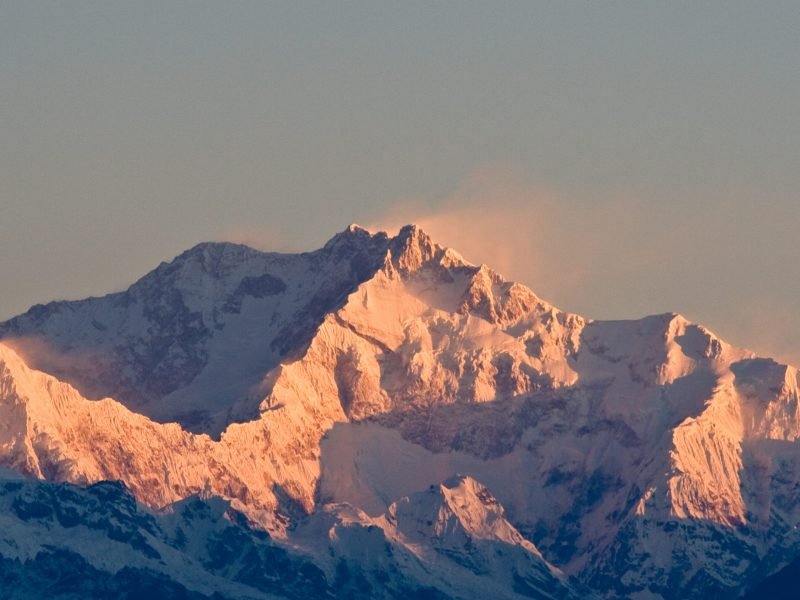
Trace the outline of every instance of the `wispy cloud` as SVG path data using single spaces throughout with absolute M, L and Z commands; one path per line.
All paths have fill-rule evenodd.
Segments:
M 439 243 L 455 248 L 471 262 L 487 264 L 507 277 L 528 284 L 536 290 L 559 299 L 569 299 L 582 290 L 604 257 L 629 250 L 621 245 L 621 239 L 608 235 L 620 230 L 633 231 L 640 218 L 638 206 L 625 198 L 566 200 L 564 194 L 552 188 L 527 181 L 511 168 L 496 167 L 478 170 L 467 176 L 454 192 L 442 199 L 412 198 L 398 201 L 379 219 L 368 227 L 393 231 L 407 223 L 417 223 Z M 628 272 L 656 257 L 653 251 L 643 252 L 631 253 L 627 263 L 618 262 L 614 267 L 615 271 Z
M 800 364 L 800 332 L 794 308 L 780 299 L 777 290 L 765 304 L 763 292 L 740 285 L 750 269 L 758 269 L 736 227 L 703 205 L 649 201 L 627 193 L 616 193 L 603 197 L 585 196 L 530 182 L 510 168 L 486 168 L 471 173 L 453 192 L 442 198 L 411 198 L 398 201 L 368 228 L 395 231 L 406 222 L 419 224 L 439 243 L 454 248 L 473 263 L 485 263 L 512 280 L 525 283 L 543 297 L 561 307 L 594 318 L 633 318 L 665 311 L 681 312 L 705 324 L 733 343 L 793 364 Z

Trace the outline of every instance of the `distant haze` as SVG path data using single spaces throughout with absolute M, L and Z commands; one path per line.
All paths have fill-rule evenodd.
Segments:
M 621 318 L 674 310 L 701 322 L 731 342 L 799 364 L 800 356 L 800 257 L 796 239 L 800 183 L 800 76 L 800 15 L 794 2 L 618 3 L 441 2 L 437 3 L 77 2 L 2 3 L 0 18 L 0 320 L 55 298 L 77 298 L 122 289 L 153 267 L 201 240 L 226 239 L 273 250 L 312 250 L 351 222 L 389 229 L 407 221 L 420 223 L 435 239 L 526 284 L 555 305 L 594 318 Z

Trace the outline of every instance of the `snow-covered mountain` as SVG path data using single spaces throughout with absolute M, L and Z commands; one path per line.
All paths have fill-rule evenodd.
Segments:
M 9 472 L 0 474 L 0 598 L 140 598 L 235 599 L 250 600 L 366 597 L 384 599 L 413 597 L 443 600 L 459 598 L 574 598 L 587 597 L 553 566 L 503 518 L 502 509 L 486 490 L 468 478 L 461 478 L 432 491 L 401 500 L 386 516 L 375 520 L 346 505 L 328 506 L 302 523 L 291 546 L 271 539 L 267 533 L 249 526 L 246 517 L 221 500 L 194 495 L 173 505 L 166 511 L 154 512 L 141 507 L 119 482 L 100 482 L 82 489 L 68 484 L 27 480 Z M 432 528 L 425 519 L 437 519 Z
M 89 398 L 113 397 L 138 412 L 160 422 L 178 422 L 187 429 L 218 435 L 227 423 L 252 419 L 263 394 L 260 385 L 264 376 L 293 351 L 298 351 L 307 343 L 326 314 L 335 309 L 359 284 L 373 275 L 390 243 L 386 234 L 373 236 L 355 228 L 336 236 L 321 251 L 292 255 L 259 252 L 238 244 L 202 243 L 146 275 L 124 292 L 77 302 L 57 302 L 32 307 L 27 313 L 0 325 L 0 337 L 11 339 L 32 367 L 48 372 L 73 385 Z
M 645 598 L 736 597 L 800 556 L 800 455 L 796 441 L 800 432 L 797 370 L 728 345 L 708 330 L 673 313 L 629 321 L 592 321 L 561 311 L 483 265 L 473 266 L 411 225 L 392 236 L 351 226 L 315 252 L 293 255 L 263 253 L 233 244 L 203 244 L 160 266 L 121 294 L 41 306 L 0 325 L 0 464 L 33 478 L 88 486 L 119 479 L 142 506 L 135 511 L 178 511 L 189 499 L 219 497 L 231 505 L 214 518 L 214 528 L 229 514 L 240 515 L 248 539 L 268 531 L 267 548 L 286 553 L 287 582 L 304 570 L 319 570 L 317 594 L 341 597 L 416 594 L 432 597 L 618 597 Z M 207 577 L 242 583 L 230 570 L 209 570 L 195 552 L 188 555 L 206 575 L 185 575 L 167 566 L 141 565 L 194 593 L 246 597 L 219 584 L 187 585 Z M 16 555 L 7 548 L 0 552 L 21 574 L 41 550 Z M 90 568 L 113 574 L 126 562 L 98 563 L 90 550 L 78 554 Z M 62 488 L 81 498 L 90 491 L 25 482 L 32 495 Z M 299 594 L 293 589 L 245 584 L 249 594 Z M 157 526 L 163 534 L 173 518 L 158 514 Z M 51 547 L 72 553 L 66 540 Z M 206 544 L 202 530 L 192 548 Z

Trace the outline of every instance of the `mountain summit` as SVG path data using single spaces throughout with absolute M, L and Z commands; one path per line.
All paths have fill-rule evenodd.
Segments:
M 31 366 L 70 382 L 88 398 L 114 397 L 132 409 L 160 422 L 176 421 L 189 430 L 218 436 L 229 423 L 250 420 L 263 396 L 263 377 L 288 356 L 302 351 L 326 315 L 338 309 L 350 294 L 388 264 L 405 274 L 447 256 L 447 265 L 454 267 L 459 259 L 435 244 L 417 226 L 406 226 L 392 239 L 383 232 L 374 235 L 354 224 L 332 238 L 321 250 L 298 254 L 265 253 L 232 243 L 202 243 L 158 267 L 123 292 L 76 302 L 58 302 L 35 306 L 27 312 L 0 325 L 0 338 L 7 339 Z
M 270 544 L 254 543 L 252 553 L 286 552 L 287 573 L 313 572 L 321 594 L 332 596 L 527 597 L 735 597 L 799 556 L 800 407 L 797 370 L 729 345 L 705 328 L 671 312 L 629 321 L 591 321 L 551 306 L 528 288 L 435 243 L 423 230 L 409 224 L 393 236 L 352 225 L 315 251 L 297 254 L 264 253 L 234 243 L 201 244 L 153 270 L 124 292 L 87 300 L 40 305 L 0 325 L 0 464 L 30 477 L 83 486 L 106 480 L 121 481 L 144 510 L 167 511 L 220 498 L 240 522 L 249 539 L 267 531 Z M 273 593 L 253 578 L 229 587 L 208 549 L 181 549 L 159 520 L 147 534 L 208 573 L 202 587 L 191 588 L 192 578 L 158 565 L 160 574 L 198 593 L 227 593 L 245 584 L 254 598 Z M 80 559 L 104 573 L 113 567 L 89 552 Z M 22 561 L 18 552 L 0 545 L 0 555 Z M 277 592 L 290 596 L 311 582 Z

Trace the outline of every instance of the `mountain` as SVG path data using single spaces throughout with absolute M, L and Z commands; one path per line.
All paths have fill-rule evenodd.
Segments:
M 141 508 L 123 485 L 113 482 L 98 483 L 85 488 L 20 479 L 6 474 L 0 481 L 0 516 L 4 533 L 0 545 L 0 596 L 4 598 L 121 598 L 170 597 L 197 600 L 208 598 L 239 598 L 251 600 L 290 596 L 295 597 L 319 596 L 326 587 L 324 574 L 308 561 L 272 544 L 266 534 L 249 529 L 240 516 L 219 500 L 204 501 L 195 496 L 176 504 L 168 514 L 155 514 Z
M 0 464 L 35 479 L 87 486 L 108 480 L 121 480 L 143 510 L 161 514 L 196 496 L 221 498 L 252 532 L 268 532 L 269 544 L 321 571 L 326 584 L 317 591 L 334 597 L 417 594 L 433 597 L 602 597 L 659 598 L 738 597 L 799 557 L 800 421 L 797 370 L 727 344 L 707 329 L 671 312 L 629 321 L 594 321 L 557 309 L 526 288 L 439 245 L 417 227 L 407 225 L 395 237 L 351 226 L 317 251 L 295 255 L 264 253 L 233 244 L 201 244 L 143 277 L 125 292 L 81 301 L 39 305 L 0 326 Z M 225 594 L 223 586 L 189 590 Z M 293 593 L 255 585 L 256 592 Z M 168 568 L 161 574 L 185 586 Z
M 304 523 L 296 538 L 308 544 L 306 548 L 289 548 L 272 540 L 267 533 L 251 527 L 246 518 L 220 499 L 193 496 L 172 505 L 168 511 L 153 512 L 139 506 L 128 490 L 119 482 L 103 482 L 84 487 L 28 480 L 7 473 L 0 475 L 0 520 L 4 533 L 0 543 L 0 598 L 136 598 L 237 599 L 250 600 L 361 597 L 393 599 L 414 597 L 444 600 L 452 598 L 578 598 L 578 591 L 502 518 L 502 508 L 475 482 L 463 479 L 426 503 L 425 517 L 449 515 L 448 532 L 431 531 L 428 538 L 413 534 L 413 544 L 395 527 L 384 526 L 346 506 L 331 507 Z M 457 494 L 459 518 L 468 510 L 478 523 L 454 517 L 451 495 Z M 329 545 L 321 544 L 323 528 L 329 531 Z M 413 513 L 400 520 L 414 527 Z M 397 510 L 386 518 L 397 522 Z M 416 497 L 399 503 L 419 503 Z
M 178 422 L 188 430 L 218 435 L 227 424 L 256 417 L 263 376 L 293 351 L 299 351 L 307 343 L 323 318 L 378 268 L 389 243 L 387 235 L 371 236 L 362 229 L 352 228 L 334 238 L 320 251 L 293 255 L 259 252 L 244 246 L 224 243 L 205 243 L 192 248 L 168 264 L 163 263 L 124 292 L 77 302 L 56 302 L 32 307 L 27 313 L 0 325 L 0 337 L 12 340 L 31 366 L 47 372 L 74 385 L 89 399 L 112 397 L 158 422 Z

